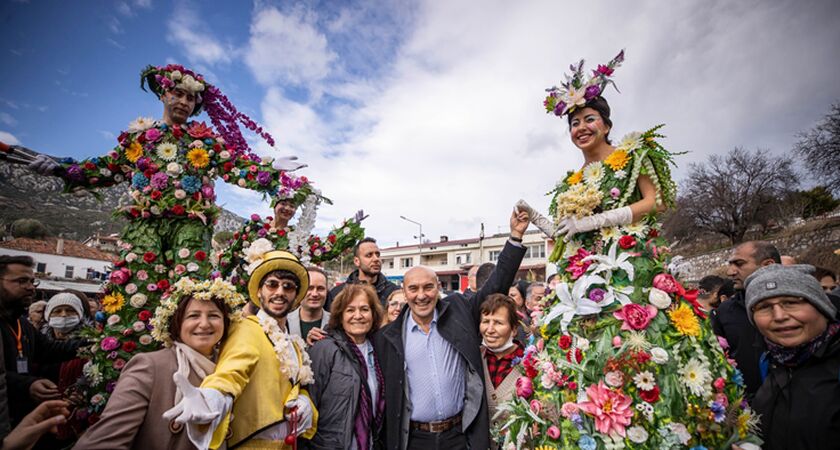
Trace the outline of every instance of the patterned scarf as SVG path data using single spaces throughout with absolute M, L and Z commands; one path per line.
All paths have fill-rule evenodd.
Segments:
M 377 401 L 375 415 L 371 406 L 372 398 L 367 386 L 368 368 L 367 360 L 353 340 L 345 334 L 348 346 L 358 359 L 362 374 L 362 388 L 359 396 L 358 413 L 355 418 L 354 427 L 354 432 L 357 444 L 359 450 L 367 450 L 371 448 L 370 435 L 371 430 L 379 430 L 383 422 L 385 401 L 384 398 L 384 380 L 378 359 L 374 352 L 374 362 L 375 374 L 377 381 Z
M 840 321 L 834 323 L 830 323 L 824 332 L 809 342 L 800 345 L 795 347 L 784 347 L 765 338 L 769 355 L 775 363 L 787 367 L 797 367 L 803 364 L 811 358 L 815 351 L 837 334 L 840 330 Z

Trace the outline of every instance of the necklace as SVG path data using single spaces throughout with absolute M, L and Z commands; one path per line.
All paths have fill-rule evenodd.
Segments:
M 305 346 L 304 342 L 298 335 L 291 335 L 282 331 L 274 318 L 270 316 L 261 309 L 257 314 L 259 323 L 273 345 L 277 357 L 280 363 L 281 370 L 285 376 L 289 378 L 293 384 L 298 384 L 307 385 L 314 382 L 314 375 L 311 368 L 311 362 L 307 353 L 302 350 Z

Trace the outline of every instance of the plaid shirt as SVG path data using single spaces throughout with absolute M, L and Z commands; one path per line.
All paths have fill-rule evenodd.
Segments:
M 491 351 L 485 348 L 484 353 L 489 375 L 495 389 L 504 381 L 506 376 L 510 373 L 513 368 L 513 360 L 517 358 L 521 359 L 524 355 L 524 350 L 521 344 L 515 341 L 516 349 L 503 357 L 498 357 Z

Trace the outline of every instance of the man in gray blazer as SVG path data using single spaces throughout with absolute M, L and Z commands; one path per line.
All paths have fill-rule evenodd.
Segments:
M 310 279 L 310 284 L 306 295 L 299 308 L 289 313 L 287 320 L 289 332 L 302 337 L 308 345 L 312 345 L 326 336 L 325 329 L 331 314 L 323 309 L 327 296 L 327 273 L 320 268 L 312 266 L 307 268 Z

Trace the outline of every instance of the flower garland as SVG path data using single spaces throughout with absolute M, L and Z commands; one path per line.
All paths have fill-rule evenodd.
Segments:
M 172 347 L 173 339 L 169 332 L 169 323 L 172 316 L 183 298 L 187 297 L 204 301 L 208 301 L 214 298 L 222 299 L 229 308 L 231 321 L 237 321 L 241 319 L 241 307 L 245 302 L 245 298 L 237 292 L 235 287 L 222 279 L 207 280 L 198 282 L 188 277 L 183 277 L 173 284 L 171 290 L 156 309 L 154 317 L 150 323 L 152 327 L 151 334 L 154 339 L 168 347 Z
M 282 332 L 276 320 L 262 310 L 257 313 L 257 318 L 261 327 L 272 343 L 283 374 L 291 380 L 293 384 L 309 385 L 314 382 L 314 374 L 311 368 L 311 361 L 307 352 L 303 350 L 305 347 L 305 343 L 299 336 Z
M 570 66 L 572 75 L 565 75 L 565 80 L 560 87 L 555 86 L 546 89 L 547 95 L 543 103 L 547 113 L 554 113 L 557 117 L 572 113 L 577 108 L 584 107 L 587 102 L 601 95 L 609 83 L 615 85 L 610 77 L 614 71 L 624 60 L 624 49 L 606 65 L 599 65 L 593 72 L 592 76 L 585 80 L 583 70 L 584 60 L 580 60 L 579 64 Z
M 304 265 L 309 264 L 311 259 L 307 243 L 311 232 L 315 225 L 315 221 L 317 213 L 317 209 L 320 202 L 320 192 L 314 189 L 306 198 L 302 206 L 302 210 L 301 215 L 297 222 L 296 228 L 288 234 L 289 242 L 289 250 L 299 258 Z

